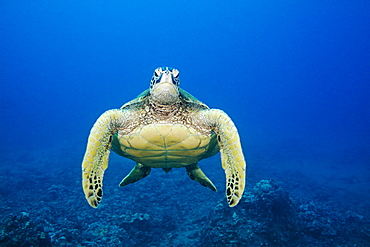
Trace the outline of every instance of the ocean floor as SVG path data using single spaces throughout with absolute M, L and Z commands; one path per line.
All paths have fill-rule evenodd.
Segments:
M 84 197 L 81 185 L 81 164 L 84 148 L 62 147 L 2 153 L 2 164 L 0 168 L 1 185 L 0 192 L 2 199 L 0 203 L 0 246 L 7 246 L 268 246 L 370 246 L 370 166 L 350 156 L 345 159 L 322 157 L 317 154 L 293 154 L 289 157 L 282 147 L 269 150 L 257 147 L 248 154 L 248 179 L 247 188 L 241 201 L 235 208 L 228 208 L 224 194 L 225 179 L 218 155 L 200 163 L 203 170 L 218 188 L 218 192 L 214 192 L 189 179 L 184 169 L 174 169 L 167 174 L 159 169 L 153 170 L 147 178 L 122 188 L 118 187 L 119 182 L 133 168 L 133 162 L 113 154 L 104 179 L 104 195 L 101 205 L 96 209 L 89 206 Z

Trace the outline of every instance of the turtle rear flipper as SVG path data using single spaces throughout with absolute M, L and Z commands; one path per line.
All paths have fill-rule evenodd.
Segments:
M 151 170 L 151 168 L 147 166 L 145 166 L 139 163 L 138 162 L 135 166 L 125 178 L 120 182 L 119 186 L 122 187 L 127 185 L 131 183 L 137 182 L 139 180 L 148 176 Z
M 191 179 L 198 182 L 202 185 L 209 188 L 213 191 L 217 191 L 216 187 L 214 185 L 210 179 L 206 176 L 200 168 L 197 163 L 196 163 L 186 166 L 186 169 L 187 173 Z

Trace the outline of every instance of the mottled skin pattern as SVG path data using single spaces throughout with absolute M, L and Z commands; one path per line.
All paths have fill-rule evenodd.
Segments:
M 220 150 L 222 167 L 225 171 L 226 177 L 226 195 L 228 203 L 231 207 L 236 205 L 242 196 L 244 190 L 246 177 L 246 163 L 243 155 L 239 137 L 236 127 L 228 115 L 221 110 L 210 108 L 185 91 L 179 88 L 178 70 L 167 67 L 162 67 L 155 70 L 150 87 L 135 99 L 125 104 L 119 109 L 108 110 L 99 117 L 91 130 L 82 166 L 82 179 L 83 189 L 87 200 L 92 207 L 97 207 L 102 198 L 103 175 L 108 166 L 110 149 L 122 156 L 135 161 L 136 165 L 128 175 L 121 181 L 120 186 L 124 186 L 137 181 L 147 176 L 152 168 L 161 168 L 168 173 L 172 168 L 185 167 L 190 178 L 215 191 L 217 189 L 198 166 L 198 161 L 214 155 Z

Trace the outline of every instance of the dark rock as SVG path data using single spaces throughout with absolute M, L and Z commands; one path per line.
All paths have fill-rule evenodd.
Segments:
M 229 208 L 224 202 L 220 202 L 210 215 L 208 222 L 204 224 L 203 230 L 200 239 L 199 246 L 316 246 L 346 246 L 349 242 L 355 246 L 368 246 L 369 242 L 369 222 L 364 220 L 363 216 L 350 212 L 343 213 L 337 210 L 331 205 L 311 202 L 305 203 L 293 202 L 288 195 L 276 181 L 272 180 L 262 180 L 249 192 L 245 193 L 238 206 L 234 208 Z

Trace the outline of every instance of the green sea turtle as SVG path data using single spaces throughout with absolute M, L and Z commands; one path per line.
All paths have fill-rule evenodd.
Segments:
M 147 176 L 153 168 L 161 168 L 167 173 L 173 168 L 185 167 L 190 178 L 215 191 L 216 187 L 203 172 L 198 165 L 198 161 L 212 156 L 220 151 L 222 165 L 226 175 L 226 195 L 229 206 L 233 207 L 237 204 L 242 196 L 245 187 L 246 171 L 246 164 L 243 153 L 238 132 L 230 117 L 220 109 L 211 109 L 187 92 L 179 87 L 179 70 L 169 67 L 160 67 L 155 70 L 149 88 L 133 100 L 125 104 L 119 109 L 108 110 L 100 116 L 92 128 L 88 140 L 87 148 L 82 165 L 82 183 L 86 199 L 93 208 L 97 207 L 103 196 L 102 186 L 104 172 L 108 166 L 109 155 L 111 149 L 119 155 L 130 159 L 136 162 L 135 166 L 127 176 L 120 183 L 121 187 L 137 181 Z

